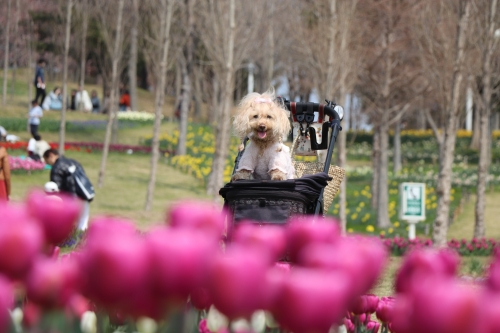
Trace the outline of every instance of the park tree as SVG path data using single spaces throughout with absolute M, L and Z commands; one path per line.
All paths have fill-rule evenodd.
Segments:
M 494 57 L 498 58 L 498 42 L 497 29 L 499 28 L 498 19 L 498 0 L 487 0 L 483 1 L 474 2 L 473 14 L 471 18 L 471 23 L 478 33 L 474 34 L 475 39 L 474 43 L 478 48 L 482 62 L 480 72 L 481 84 L 480 98 L 477 99 L 477 105 L 480 117 L 479 122 L 479 131 L 480 135 L 478 171 L 477 184 L 477 197 L 475 207 L 475 215 L 474 238 L 481 238 L 485 236 L 485 223 L 484 219 L 485 203 L 485 196 L 487 181 L 488 171 L 491 159 L 489 152 L 491 145 L 491 139 L 490 122 L 492 106 L 492 97 L 493 93 L 492 84 L 492 77 L 494 72 L 498 71 L 498 60 L 494 60 Z
M 148 184 L 145 207 L 148 212 L 151 208 L 156 180 L 156 174 L 159 155 L 159 144 L 160 128 L 163 109 L 165 91 L 167 75 L 167 64 L 170 42 L 170 33 L 174 0 L 161 0 L 159 10 L 156 5 L 156 1 L 149 1 L 147 4 L 150 16 L 151 26 L 149 39 L 152 43 L 151 47 L 152 59 L 156 75 L 155 96 L 155 118 L 153 130 L 151 160 L 150 176 Z
M 140 19 L 139 10 L 139 0 L 131 0 L 131 19 L 130 44 L 130 55 L 128 65 L 129 90 L 130 94 L 131 106 L 132 110 L 138 110 L 137 95 L 137 73 L 138 51 L 138 28 Z
M 62 156 L 64 154 L 64 150 L 66 129 L 66 113 L 67 107 L 66 98 L 68 90 L 67 88 L 68 84 L 68 67 L 70 42 L 71 30 L 71 23 L 73 4 L 73 0 L 67 0 L 66 11 L 66 18 L 65 25 L 66 23 L 65 38 L 64 50 L 63 71 L 63 85 L 62 89 L 63 101 L 62 105 L 60 121 L 59 140 L 59 152 Z
M 81 28 L 81 52 L 80 57 L 81 55 L 80 62 L 80 81 L 79 85 L 80 85 L 83 91 L 85 84 L 86 61 L 87 59 L 86 45 L 88 28 L 89 16 L 90 9 L 89 7 L 88 0 L 80 0 L 79 6 L 79 10 L 81 14 L 81 21 L 82 19 Z M 83 108 L 83 103 L 81 103 L 81 108 Z
M 230 123 L 233 104 L 233 94 L 235 87 L 235 72 L 241 66 L 251 50 L 258 49 L 256 35 L 257 29 L 248 29 L 252 25 L 259 26 L 263 9 L 263 1 L 245 2 L 237 2 L 233 0 L 216 1 L 211 0 L 202 2 L 197 7 L 198 24 L 197 31 L 213 64 L 212 68 L 216 78 L 220 83 L 221 95 L 220 102 L 216 109 L 216 114 L 214 118 L 216 122 L 215 135 L 215 151 L 206 192 L 216 198 L 219 189 L 223 184 L 223 177 L 231 133 Z
M 12 0 L 7 0 L 7 23 L 5 29 L 4 63 L 3 74 L 3 84 L 2 103 L 5 107 L 7 100 L 7 89 L 8 75 L 9 55 L 10 33 L 11 11 L 11 6 Z
M 104 177 L 106 169 L 106 163 L 109 151 L 109 146 L 111 142 L 112 127 L 116 117 L 118 96 L 119 63 L 122 59 L 123 19 L 124 0 L 118 0 L 118 9 L 115 8 L 116 1 L 107 1 L 106 3 L 96 2 L 100 7 L 98 14 L 98 20 L 101 34 L 108 51 L 111 55 L 112 68 L 111 77 L 110 101 L 108 113 L 108 118 L 101 162 L 99 172 L 98 183 L 98 187 L 102 187 L 104 182 Z M 113 28 L 110 27 L 112 20 L 109 20 L 110 16 L 114 18 L 116 13 L 116 27 L 113 34 Z

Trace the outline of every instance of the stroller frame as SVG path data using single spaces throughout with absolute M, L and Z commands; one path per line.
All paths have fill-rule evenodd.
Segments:
M 291 113 L 292 119 L 300 124 L 300 135 L 309 135 L 311 143 L 311 149 L 316 150 L 323 150 L 327 149 L 327 154 L 323 169 L 324 173 L 328 174 L 335 144 L 339 133 L 342 129 L 340 125 L 342 118 L 335 110 L 337 106 L 333 101 L 325 100 L 327 104 L 323 104 L 308 102 L 291 102 L 283 98 L 278 97 L 279 102 L 283 104 Z M 322 128 L 322 141 L 319 145 L 316 139 L 316 129 L 310 126 L 314 122 L 315 112 L 319 112 L 318 121 L 323 123 Z M 324 187 L 323 187 L 315 203 L 314 216 L 318 216 L 322 210 L 324 193 Z M 232 174 L 236 172 L 241 158 L 245 149 L 243 148 L 238 154 L 236 158 Z M 246 137 L 243 142 L 244 148 L 249 139 Z M 328 143 L 328 132 L 331 127 L 331 135 Z M 329 116 L 329 121 L 324 121 L 324 115 Z M 306 126 L 305 130 L 303 127 L 304 123 Z

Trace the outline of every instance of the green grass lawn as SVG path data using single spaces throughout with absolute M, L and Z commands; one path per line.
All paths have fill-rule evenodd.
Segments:
M 184 199 L 193 199 L 208 200 L 204 189 L 197 180 L 171 167 L 160 161 L 158 169 L 156 188 L 151 212 L 145 212 L 144 207 L 149 176 L 150 159 L 148 155 L 140 154 L 126 155 L 128 154 L 111 153 L 108 160 L 105 180 L 103 188 L 96 188 L 96 196 L 91 205 L 91 217 L 99 215 L 110 215 L 122 217 L 136 221 L 140 228 L 165 220 L 165 213 L 168 206 L 173 202 Z M 36 187 L 40 188 L 49 180 L 50 172 L 46 170 L 29 174 L 14 173 L 12 177 L 12 200 L 18 201 L 23 199 L 29 190 Z M 68 151 L 65 156 L 78 160 L 84 167 L 91 181 L 96 185 L 101 158 L 101 154 Z

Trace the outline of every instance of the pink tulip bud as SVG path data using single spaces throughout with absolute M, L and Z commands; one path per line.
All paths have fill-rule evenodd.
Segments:
M 437 276 L 446 277 L 450 277 L 454 276 L 459 260 L 455 257 L 456 255 L 449 251 L 441 252 L 430 250 L 418 250 L 410 253 L 405 259 L 396 277 L 395 286 L 397 292 L 408 292 L 412 288 L 414 284 L 420 284 L 425 279 Z
M 135 294 L 142 292 L 141 288 L 146 282 L 149 266 L 148 250 L 143 239 L 131 231 L 128 225 L 110 221 L 110 226 L 105 226 L 101 223 L 90 226 L 85 245 L 81 252 L 79 261 L 81 266 L 81 271 L 85 273 L 87 278 L 85 282 L 84 295 L 104 306 L 110 306 L 123 305 L 134 299 Z M 102 233 L 106 228 L 109 232 L 106 236 Z
M 475 328 L 475 332 L 482 333 L 493 333 L 500 332 L 500 303 L 498 300 L 498 294 L 496 293 L 485 292 L 481 297 L 481 302 L 480 300 L 481 308 L 477 324 Z
M 10 316 L 8 310 L 12 309 L 14 302 L 14 294 L 13 289 L 11 285 L 7 280 L 0 276 L 0 332 L 7 331 L 8 325 L 10 321 Z
M 242 223 L 237 226 L 231 237 L 231 241 L 248 246 L 255 246 L 268 252 L 273 262 L 283 256 L 286 248 L 286 239 L 285 230 L 283 227 L 275 226 L 260 226 L 248 223 Z
M 366 325 L 366 329 L 371 333 L 378 333 L 378 332 L 380 328 L 380 324 L 377 322 L 373 321 L 369 321 Z
M 364 295 L 359 297 L 351 308 L 350 311 L 354 313 L 355 314 L 360 315 L 366 313 L 373 313 L 376 311 L 379 301 L 378 297 L 372 294 L 367 294 L 369 295 Z
M 234 245 L 229 245 L 225 254 L 219 254 L 215 256 L 211 263 L 208 277 L 208 288 L 215 307 L 222 313 L 231 319 L 242 317 L 248 317 L 255 311 L 262 308 L 264 304 L 266 287 L 266 272 L 268 268 L 268 261 L 263 253 L 252 248 Z
M 0 203 L 0 253 L 5 254 L 0 256 L 0 271 L 12 279 L 23 278 L 30 268 L 35 258 L 41 250 L 44 241 L 42 228 L 26 213 L 24 207 L 20 206 L 4 204 Z
M 500 260 L 498 259 L 492 263 L 488 269 L 488 276 L 486 282 L 486 284 L 490 290 L 497 292 L 500 292 Z
M 66 310 L 73 316 L 77 318 L 81 318 L 83 314 L 87 311 L 91 311 L 91 308 L 90 303 L 88 299 L 79 294 L 75 294 L 68 300 Z
M 26 280 L 27 294 L 29 299 L 35 303 L 47 309 L 64 307 L 72 296 L 79 290 L 81 283 L 79 276 L 78 266 L 72 260 L 65 260 L 55 261 L 50 258 L 46 258 L 40 257 L 33 266 Z
M 133 222 L 126 220 L 108 217 L 98 217 L 93 219 L 88 229 L 86 237 L 87 242 L 105 242 L 110 235 L 119 237 L 121 235 L 124 237 L 133 237 L 138 233 L 136 228 Z
M 42 315 L 42 311 L 39 306 L 29 301 L 27 301 L 23 306 L 23 326 L 28 327 L 28 328 L 35 327 L 39 322 Z
M 384 323 L 391 321 L 391 316 L 394 305 L 394 298 L 390 297 L 382 297 L 378 303 L 376 311 L 376 315 L 379 320 Z
M 352 321 L 349 319 L 344 319 L 344 326 L 345 326 L 348 333 L 354 333 L 356 330 L 356 328 Z
M 79 201 L 71 197 L 63 195 L 59 196 L 61 200 L 53 200 L 42 191 L 33 191 L 28 195 L 27 202 L 27 207 L 30 214 L 40 222 L 43 228 L 46 240 L 52 244 L 59 244 L 69 237 L 75 226 L 76 221 L 80 213 L 81 205 Z
M 349 276 L 341 273 L 323 271 L 301 268 L 294 268 L 284 283 L 283 289 L 279 298 L 273 314 L 277 321 L 286 329 L 295 332 L 328 332 L 329 328 L 334 324 L 340 322 L 346 311 L 349 304 L 349 298 L 351 294 L 352 280 Z
M 219 250 L 217 241 L 213 238 L 195 229 L 174 229 L 166 227 L 161 227 L 150 232 L 147 236 L 146 240 L 148 244 L 150 260 L 154 266 L 151 273 L 151 278 L 153 290 L 159 295 L 173 297 L 184 303 L 191 292 L 201 287 L 205 281 L 208 268 L 208 261 Z
M 203 288 L 197 288 L 191 293 L 190 297 L 191 303 L 196 309 L 203 310 L 208 310 L 209 308 L 212 304 L 213 303 L 210 297 L 210 295 L 207 289 Z
M 224 230 L 225 222 L 224 216 L 219 207 L 207 202 L 193 202 L 188 201 L 175 204 L 170 211 L 168 218 L 170 225 L 175 228 L 191 228 L 198 229 L 202 231 L 209 232 L 212 236 L 220 238 Z
M 262 309 L 267 310 L 274 312 L 275 307 L 279 305 L 279 299 L 281 295 L 285 282 L 289 276 L 291 269 L 289 264 L 285 263 L 278 262 L 271 268 L 266 272 L 266 282 L 263 287 L 264 287 L 264 304 Z
M 291 261 L 296 262 L 298 259 L 300 251 L 308 245 L 315 243 L 333 243 L 340 237 L 340 229 L 336 220 L 330 219 L 317 219 L 310 217 L 306 218 L 298 218 L 292 219 L 287 227 L 286 233 L 287 237 L 288 251 Z

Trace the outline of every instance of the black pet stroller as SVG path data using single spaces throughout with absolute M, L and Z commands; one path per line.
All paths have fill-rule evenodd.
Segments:
M 286 224 L 290 217 L 298 215 L 311 215 L 318 216 L 325 213 L 329 205 L 338 191 L 340 183 L 344 176 L 344 170 L 330 165 L 335 142 L 341 129 L 340 123 L 343 117 L 343 108 L 329 101 L 325 104 L 305 102 L 290 102 L 281 98 L 280 102 L 284 104 L 290 112 L 295 129 L 295 137 L 292 149 L 292 154 L 298 178 L 284 181 L 256 180 L 241 180 L 228 183 L 218 192 L 224 199 L 224 205 L 229 214 L 233 226 L 242 221 L 251 221 L 258 224 Z M 308 143 L 308 155 L 315 154 L 321 150 L 326 150 L 325 163 L 319 162 L 319 156 L 317 162 L 297 162 L 295 158 L 300 141 Z M 244 151 L 244 149 L 236 156 L 233 174 L 236 170 L 240 159 Z M 325 206 L 325 189 L 328 185 L 328 202 Z M 317 143 L 320 136 L 321 142 Z M 244 142 L 245 146 L 248 138 Z

